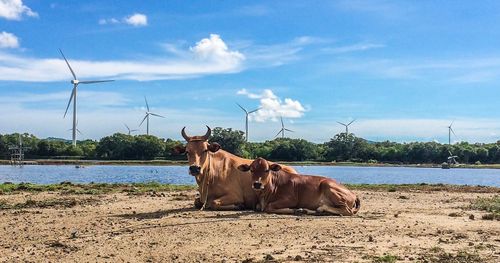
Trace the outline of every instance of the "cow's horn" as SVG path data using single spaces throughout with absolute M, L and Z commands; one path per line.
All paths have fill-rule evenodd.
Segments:
M 187 127 L 183 127 L 182 131 L 181 132 L 182 137 L 187 141 L 189 142 L 190 141 L 190 137 L 185 133 L 185 128 Z
M 205 135 L 202 137 L 204 140 L 208 140 L 211 134 L 211 130 L 209 126 L 207 124 L 206 128 L 207 126 L 207 131 Z

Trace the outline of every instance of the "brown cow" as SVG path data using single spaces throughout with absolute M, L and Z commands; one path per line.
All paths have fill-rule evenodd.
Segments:
M 258 158 L 249 165 L 244 163 L 237 168 L 241 171 L 246 172 L 250 171 L 252 177 L 254 190 L 259 193 L 261 211 L 272 213 L 293 214 L 301 213 L 316 214 L 354 215 L 360 209 L 360 200 L 355 194 L 334 180 L 326 177 L 294 174 L 283 170 L 279 164 L 271 163 L 262 158 Z
M 189 174 L 196 177 L 200 198 L 194 201 L 197 208 L 209 208 L 217 210 L 255 209 L 258 199 L 255 192 L 252 188 L 252 177 L 248 174 L 238 170 L 238 166 L 242 164 L 250 164 L 252 160 L 241 158 L 221 149 L 219 144 L 215 143 L 208 143 L 208 139 L 211 133 L 211 129 L 207 126 L 207 131 L 205 135 L 201 136 L 188 136 L 185 131 L 185 126 L 180 133 L 187 142 L 186 146 L 179 146 L 175 148 L 178 153 L 186 153 L 188 158 L 189 168 Z M 293 168 L 284 166 L 283 169 L 296 174 L 296 172 Z

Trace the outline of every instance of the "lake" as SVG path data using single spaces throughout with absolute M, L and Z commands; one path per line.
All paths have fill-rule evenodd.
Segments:
M 26 182 L 41 184 L 50 184 L 68 181 L 75 183 L 120 183 L 149 182 L 154 181 L 162 183 L 179 184 L 195 184 L 194 178 L 188 174 L 188 166 L 131 166 L 103 165 L 87 166 L 83 168 L 77 168 L 71 165 L 28 165 L 21 167 L 5 165 L 0 165 L 0 182 L 11 182 L 15 183 Z M 461 169 L 420 168 L 398 167 L 361 167 L 339 166 L 294 166 L 300 173 L 320 175 L 333 178 L 342 183 L 387 184 L 408 184 L 423 183 L 436 184 L 479 185 L 500 187 L 500 169 Z

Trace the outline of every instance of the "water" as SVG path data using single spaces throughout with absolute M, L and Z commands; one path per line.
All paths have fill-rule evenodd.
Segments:
M 149 182 L 154 181 L 162 183 L 179 184 L 195 184 L 194 178 L 187 173 L 187 166 L 125 166 L 103 165 L 88 166 L 78 169 L 71 165 L 28 165 L 21 167 L 16 167 L 5 165 L 0 165 L 0 182 L 27 182 L 41 184 L 50 184 L 65 181 L 76 183 L 120 183 Z M 342 183 L 391 184 L 404 184 L 425 183 L 434 184 L 438 183 L 464 185 L 480 185 L 500 187 L 500 169 L 456 169 L 422 168 L 392 167 L 356 167 L 334 166 L 294 166 L 300 173 L 320 175 L 333 178 Z

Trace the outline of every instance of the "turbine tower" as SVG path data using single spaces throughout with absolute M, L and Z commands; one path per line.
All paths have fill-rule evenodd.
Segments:
M 128 131 L 128 135 L 131 135 L 132 132 L 139 131 L 136 129 L 130 129 L 128 125 L 126 124 L 124 124 Z
M 166 117 L 150 112 L 150 110 L 146 97 L 144 97 L 147 109 L 145 116 L 141 122 L 139 126 L 141 126 L 145 119 L 146 120 L 147 118 L 147 135 L 149 135 L 149 117 L 150 115 L 158 117 L 164 118 Z
M 67 65 L 73 77 L 73 80 L 71 80 L 73 87 L 64 116 L 64 119 L 67 113 L 72 100 L 73 100 L 73 117 L 72 124 L 73 122 L 72 131 L 72 146 L 76 146 L 77 121 L 77 88 L 79 84 L 90 84 L 97 83 L 115 81 L 113 80 L 100 80 L 84 81 L 80 81 L 77 77 L 63 53 L 61 49 L 59 49 L 59 50 Z
M 295 131 L 285 128 L 284 123 L 282 117 L 280 117 L 281 123 L 281 127 L 282 127 L 278 133 L 276 134 L 275 139 L 281 132 L 281 138 L 285 138 L 285 131 L 293 132 Z
M 343 122 L 338 122 L 337 120 L 337 124 L 338 123 L 344 126 L 345 126 L 346 132 L 346 134 L 350 133 L 348 131 L 348 127 L 357 119 L 355 119 L 353 120 L 347 124 L 341 123 Z
M 456 135 L 453 129 L 452 130 L 452 126 L 454 122 L 453 120 L 452 123 L 448 126 L 449 140 L 449 145 L 451 145 L 451 133 L 453 133 L 456 137 Z
M 248 143 L 248 120 L 249 114 L 259 111 L 262 108 L 258 108 L 254 110 L 250 111 L 248 111 L 240 105 L 241 104 L 236 103 L 245 113 L 245 138 Z

